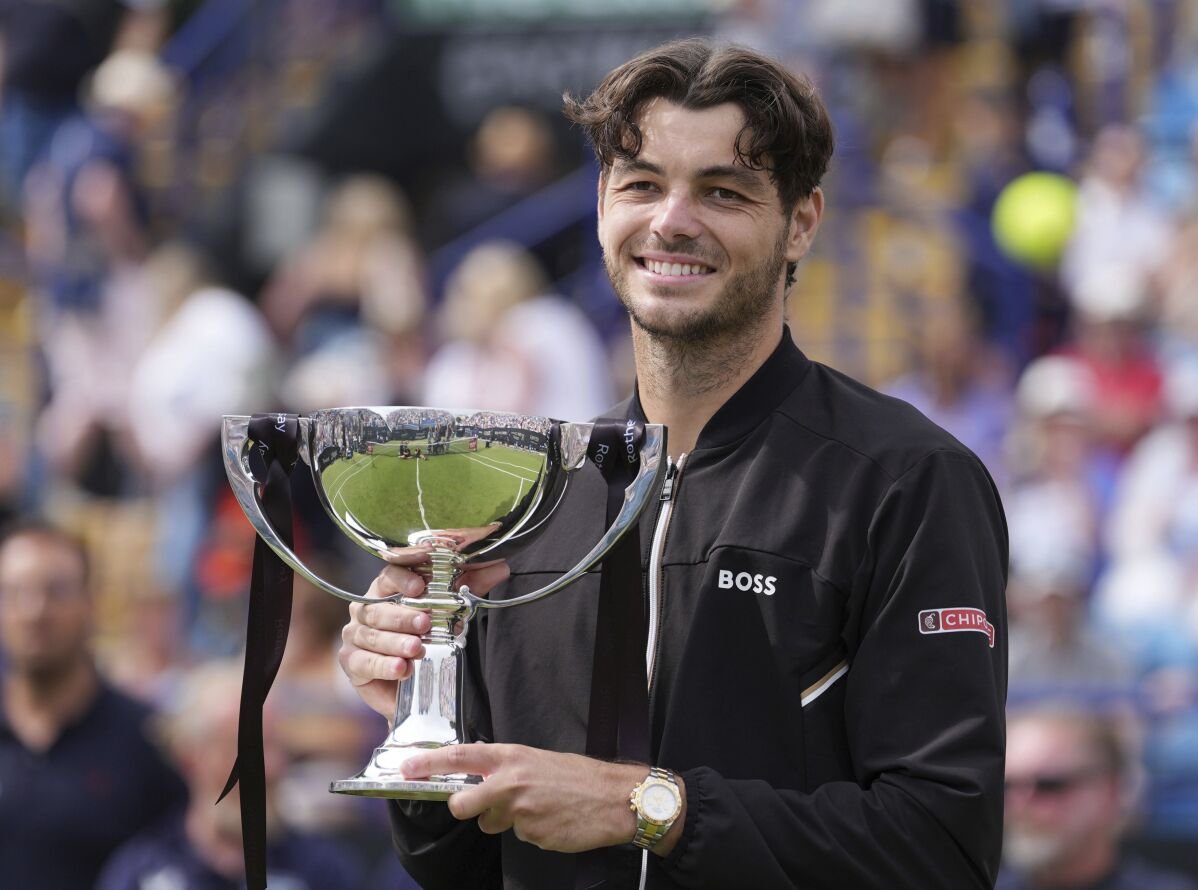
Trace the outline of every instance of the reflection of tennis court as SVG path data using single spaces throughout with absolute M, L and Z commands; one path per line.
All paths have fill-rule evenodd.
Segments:
M 372 445 L 372 454 L 354 454 L 349 460 L 338 460 L 322 473 L 322 483 L 331 508 L 351 526 L 360 526 L 395 543 L 403 543 L 412 531 L 430 528 L 480 527 L 505 516 L 526 495 L 544 464 L 544 456 L 497 444 L 487 447 L 478 442 L 477 450 L 470 450 L 464 439 L 450 443 L 449 453 L 429 455 L 427 440 L 404 442 L 410 453 L 420 448 L 421 458 L 401 456 L 398 441 Z

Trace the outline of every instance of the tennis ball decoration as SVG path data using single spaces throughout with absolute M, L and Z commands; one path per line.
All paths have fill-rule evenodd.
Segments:
M 1016 177 L 1002 189 L 996 201 L 991 218 L 992 233 L 1001 250 L 1018 263 L 1040 270 L 1049 269 L 1057 263 L 1074 229 L 1078 187 L 1066 176 L 1044 172 L 1033 172 Z

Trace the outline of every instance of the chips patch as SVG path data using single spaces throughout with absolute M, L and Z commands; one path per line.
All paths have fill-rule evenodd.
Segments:
M 982 610 L 968 606 L 919 611 L 918 620 L 920 634 L 935 634 L 972 631 L 986 635 L 991 649 L 995 644 L 995 629 Z

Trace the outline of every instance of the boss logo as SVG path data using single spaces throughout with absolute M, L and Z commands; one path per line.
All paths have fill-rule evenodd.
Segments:
M 735 588 L 746 592 L 751 590 L 756 593 L 772 596 L 776 591 L 777 576 L 768 576 L 758 573 L 741 572 L 735 573 L 730 570 L 721 569 L 718 573 L 718 579 L 717 584 L 720 589 L 730 589 Z

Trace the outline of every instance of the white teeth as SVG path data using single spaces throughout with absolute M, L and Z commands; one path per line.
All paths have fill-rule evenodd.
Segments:
M 663 275 L 679 276 L 700 275 L 711 271 L 708 267 L 697 264 L 689 264 L 669 263 L 647 259 L 644 266 L 656 274 Z

